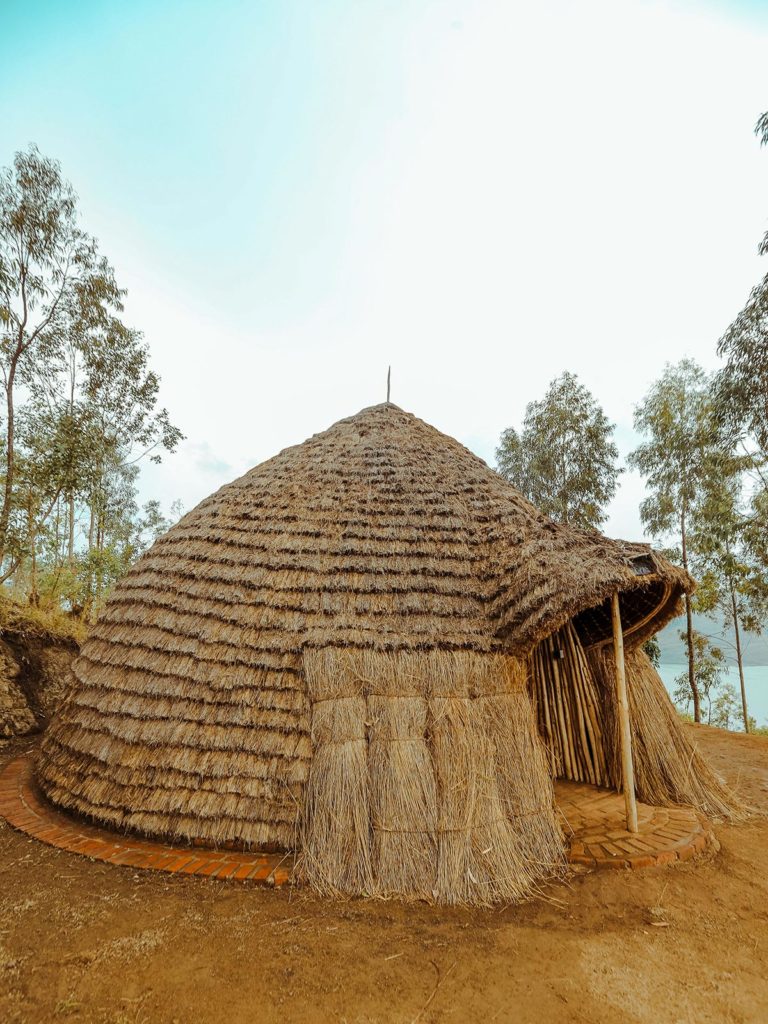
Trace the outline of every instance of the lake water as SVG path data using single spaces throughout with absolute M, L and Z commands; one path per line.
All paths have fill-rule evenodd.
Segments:
M 758 725 L 768 725 L 768 666 L 753 666 L 744 667 L 745 684 L 749 715 L 755 719 Z M 660 664 L 658 672 L 671 695 L 675 687 L 674 680 L 682 673 L 688 672 L 684 664 Z M 740 704 L 740 687 L 738 667 L 734 665 L 728 665 L 723 672 L 723 678 L 732 683 L 735 688 Z

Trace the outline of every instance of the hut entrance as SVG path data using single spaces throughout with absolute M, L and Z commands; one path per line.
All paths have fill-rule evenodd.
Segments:
M 547 750 L 553 777 L 605 787 L 616 786 L 619 777 L 612 755 L 615 745 L 611 740 L 614 728 L 613 699 L 603 692 L 603 683 L 593 671 L 573 624 L 569 622 L 565 627 L 548 637 L 536 647 L 531 657 L 530 685 L 536 709 L 539 730 Z

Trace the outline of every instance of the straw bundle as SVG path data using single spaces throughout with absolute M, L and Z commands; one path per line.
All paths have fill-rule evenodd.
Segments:
M 687 736 L 662 681 L 645 652 L 640 647 L 626 651 L 626 670 L 636 790 L 640 800 L 654 805 L 690 804 L 709 816 L 738 820 L 745 816 L 747 808 L 712 771 Z M 590 652 L 590 661 L 603 691 L 603 701 L 613 725 L 606 731 L 608 755 L 611 760 L 611 775 L 617 787 L 620 782 L 619 742 L 615 724 L 615 695 L 613 653 L 604 647 Z
M 437 799 L 434 764 L 427 741 L 428 705 L 423 696 L 380 695 L 372 694 L 367 699 L 372 840 L 371 857 L 376 870 L 375 889 L 387 893 L 415 893 L 429 898 L 436 863 Z
M 305 654 L 304 663 L 311 705 L 313 753 L 302 825 L 303 872 L 320 891 L 381 895 L 398 894 L 451 903 L 486 904 L 525 897 L 538 880 L 563 870 L 562 841 L 555 813 L 552 785 L 536 731 L 521 664 L 507 656 L 443 651 L 387 653 L 328 649 Z

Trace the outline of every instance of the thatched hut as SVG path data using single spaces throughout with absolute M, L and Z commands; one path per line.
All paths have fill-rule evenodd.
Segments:
M 151 836 L 295 851 L 304 876 L 321 891 L 418 896 L 445 902 L 486 903 L 525 896 L 540 879 L 563 869 L 563 843 L 553 797 L 554 776 L 621 786 L 621 705 L 614 684 L 615 615 L 630 652 L 674 615 L 692 580 L 648 547 L 625 544 L 555 524 L 458 442 L 389 403 L 364 410 L 260 465 L 202 502 L 152 547 L 118 585 L 75 665 L 76 685 L 44 738 L 38 769 L 39 784 L 53 803 L 102 823 Z M 639 653 L 627 655 L 637 791 L 657 801 L 685 801 L 716 810 L 720 790 L 684 739 L 659 680 Z

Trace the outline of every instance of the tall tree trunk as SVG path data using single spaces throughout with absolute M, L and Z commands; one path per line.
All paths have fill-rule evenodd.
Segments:
M 75 520 L 75 503 L 74 494 L 70 493 L 68 500 L 68 530 L 67 553 L 68 564 L 71 570 L 74 563 Z
M 38 607 L 40 602 L 37 590 L 37 571 L 36 548 L 36 524 L 32 506 L 31 495 L 28 504 L 28 536 L 31 554 L 30 561 L 30 587 L 28 600 L 31 606 Z
M 68 497 L 68 542 L 67 555 L 69 568 L 72 569 L 74 562 L 75 524 L 75 504 L 74 487 L 72 487 Z M 74 409 L 76 366 L 76 357 L 74 349 L 70 347 L 70 370 L 69 427 L 71 431 L 74 421 Z
M 688 678 L 693 701 L 694 715 L 694 722 L 701 723 L 701 715 L 700 696 L 695 671 L 692 613 L 690 595 L 686 593 L 684 598 L 686 615 L 687 652 L 688 662 Z M 688 571 L 687 536 L 685 510 L 681 514 L 681 536 L 683 568 Z
M 103 553 L 104 533 L 103 512 L 103 508 L 100 508 L 96 525 L 96 549 L 99 556 Z M 94 603 L 96 610 L 100 607 L 102 592 L 102 563 L 99 557 L 95 580 L 94 595 Z
M 732 580 L 729 582 L 734 628 L 737 659 L 740 681 L 741 698 L 744 727 L 746 733 L 750 733 L 743 664 L 743 659 L 740 636 L 740 631 L 738 609 L 735 591 Z
M 94 546 L 95 524 L 94 506 L 95 498 L 92 494 L 89 509 L 89 518 L 88 541 L 88 549 L 89 555 L 92 551 Z
M 6 384 L 6 471 L 2 509 L 0 513 L 0 568 L 5 557 L 10 519 L 15 463 L 15 452 L 14 447 L 15 431 L 14 387 L 17 362 L 13 361 L 10 366 Z
M 61 501 L 59 496 L 56 502 L 55 529 L 54 558 L 54 568 L 58 568 L 60 552 L 60 517 L 61 519 L 60 507 Z
M 95 583 L 93 561 L 89 556 L 88 565 L 88 580 L 82 618 L 85 621 L 92 622 L 95 596 Z M 95 488 L 91 493 L 89 504 L 88 545 L 88 555 L 90 556 L 94 551 L 96 527 L 96 515 L 95 511 L 96 493 Z

